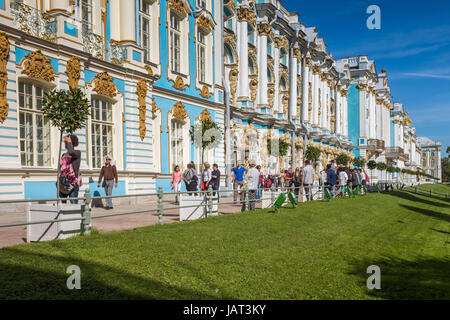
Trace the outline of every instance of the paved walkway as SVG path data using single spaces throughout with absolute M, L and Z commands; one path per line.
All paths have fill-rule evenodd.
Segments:
M 92 217 L 117 213 L 121 213 L 130 211 L 147 210 L 151 212 L 147 212 L 110 217 L 92 218 L 92 226 L 100 231 L 104 232 L 129 229 L 157 224 L 158 222 L 158 214 L 154 211 L 157 207 L 156 196 L 146 199 L 128 198 L 114 199 L 114 209 L 109 210 L 99 207 L 92 207 Z M 0 209 L 0 224 L 19 223 L 28 221 L 26 215 L 27 208 L 27 204 L 16 204 L 14 205 L 3 205 Z M 26 243 L 27 231 L 27 226 L 17 226 L 15 227 L 0 228 L 0 248 L 13 245 Z M 240 212 L 241 208 L 241 204 L 219 204 L 219 215 Z M 172 209 L 168 210 L 164 210 L 163 223 L 171 223 L 179 221 L 179 209 Z M 166 196 L 162 205 L 167 208 L 172 207 L 176 207 L 174 195 Z M 220 202 L 233 202 L 233 197 L 223 197 Z M 261 200 L 255 204 L 257 209 L 261 209 Z

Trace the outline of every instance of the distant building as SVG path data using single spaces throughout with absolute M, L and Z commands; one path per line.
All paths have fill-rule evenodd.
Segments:
M 426 174 L 429 174 L 439 179 L 440 183 L 442 181 L 441 154 L 441 143 L 439 142 L 433 141 L 426 137 L 418 137 L 417 139 L 418 143 L 421 148 L 421 165 L 424 170 Z

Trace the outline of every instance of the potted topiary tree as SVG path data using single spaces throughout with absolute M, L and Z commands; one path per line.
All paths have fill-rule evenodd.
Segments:
M 381 171 L 381 176 L 383 176 L 383 171 L 385 171 L 387 167 L 387 165 L 385 163 L 381 162 L 377 162 L 376 165 L 377 170 Z
M 353 164 L 358 167 L 363 168 L 366 162 L 366 160 L 360 156 L 356 157 L 353 161 Z
M 203 169 L 204 159 L 204 152 L 207 150 L 214 149 L 221 143 L 223 134 L 220 128 L 217 124 L 210 119 L 206 117 L 193 126 L 191 126 L 190 133 L 191 142 L 195 145 L 200 148 L 201 152 L 201 169 Z
M 336 160 L 337 165 L 344 164 L 342 165 L 347 166 L 350 160 L 350 158 L 347 154 L 343 153 L 341 153 L 336 157 L 335 161 Z
M 371 172 L 371 181 L 373 181 L 373 170 L 377 168 L 377 164 L 374 160 L 370 160 L 369 162 L 368 160 L 367 166 L 368 168 Z
M 308 146 L 305 152 L 305 159 L 310 160 L 315 168 L 316 168 L 317 162 L 320 156 L 321 152 L 317 147 L 312 146 Z
M 51 125 L 55 127 L 60 131 L 59 144 L 59 149 L 57 163 L 58 164 L 56 186 L 57 196 L 59 199 L 59 179 L 61 174 L 61 170 L 60 166 L 62 137 L 64 133 L 72 134 L 77 130 L 83 128 L 90 113 L 90 104 L 82 91 L 78 88 L 71 88 L 69 91 L 57 90 L 56 89 L 46 93 L 43 98 L 42 107 L 43 115 L 50 120 Z M 68 204 L 62 205 L 59 200 L 56 206 L 47 204 L 43 204 L 31 205 L 28 210 L 27 219 L 30 222 L 41 220 L 49 220 L 67 217 L 78 219 L 73 221 L 33 225 L 27 225 L 27 241 L 37 241 L 50 240 L 58 238 L 65 238 L 77 234 L 82 230 L 81 213 L 81 204 Z

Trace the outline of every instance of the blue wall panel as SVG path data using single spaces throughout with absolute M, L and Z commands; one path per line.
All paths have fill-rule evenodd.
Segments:
M 354 146 L 359 146 L 360 127 L 359 96 L 359 90 L 355 84 L 350 86 L 348 93 L 348 137 L 352 142 Z

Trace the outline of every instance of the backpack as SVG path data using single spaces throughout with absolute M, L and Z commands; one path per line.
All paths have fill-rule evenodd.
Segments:
M 74 189 L 76 182 L 77 184 L 77 179 L 74 172 L 72 163 L 70 157 L 63 157 L 60 161 L 61 170 L 61 174 L 59 178 L 59 192 L 65 195 L 69 195 L 72 191 Z
M 266 178 L 265 181 L 265 188 L 270 188 L 272 183 L 272 181 L 268 178 Z

